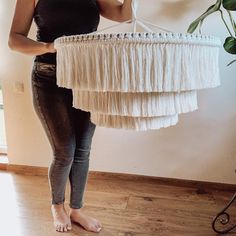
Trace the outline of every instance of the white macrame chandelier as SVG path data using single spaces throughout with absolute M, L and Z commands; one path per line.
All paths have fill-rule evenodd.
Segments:
M 137 18 L 137 0 L 132 0 L 132 32 L 116 33 L 100 33 L 103 31 L 114 28 L 131 20 L 123 22 L 92 33 L 61 37 L 55 40 L 55 47 L 57 51 L 57 86 L 72 89 L 73 93 L 73 106 L 82 110 L 91 112 L 91 121 L 98 126 L 121 129 L 142 130 L 158 129 L 163 127 L 167 127 L 177 124 L 179 114 L 198 110 L 197 99 L 197 90 L 216 87 L 220 85 L 219 70 L 219 48 L 221 44 L 220 39 L 209 35 L 173 33 L 142 19 Z M 158 33 L 151 30 L 149 25 L 166 32 Z M 137 24 L 146 32 L 136 32 Z

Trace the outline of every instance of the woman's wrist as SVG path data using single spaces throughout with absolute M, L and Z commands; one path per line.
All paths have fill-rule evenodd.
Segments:
M 44 45 L 44 53 L 55 53 L 56 51 L 56 49 L 54 47 L 54 43 L 53 42 L 51 43 L 43 43 Z

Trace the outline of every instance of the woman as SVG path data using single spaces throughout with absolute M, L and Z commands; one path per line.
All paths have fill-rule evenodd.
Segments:
M 56 231 L 64 232 L 72 229 L 71 225 L 71 221 L 77 222 L 88 231 L 99 232 L 102 226 L 98 220 L 85 214 L 81 209 L 83 205 L 83 196 L 86 184 L 89 167 L 89 158 L 92 140 L 95 129 L 95 125 L 90 120 L 90 113 L 72 107 L 72 90 L 56 86 L 56 50 L 54 47 L 54 40 L 59 37 L 65 35 L 74 35 L 96 31 L 101 15 L 111 20 L 121 22 L 131 19 L 131 0 L 124 0 L 123 4 L 116 0 L 17 0 L 14 16 L 9 36 L 9 47 L 13 50 L 26 54 L 35 56 L 33 66 L 31 82 L 32 84 L 33 104 L 36 112 L 46 133 L 53 151 L 53 156 L 51 164 L 48 170 L 49 183 L 51 194 L 51 208 L 54 224 Z M 69 210 L 68 214 L 64 206 L 66 182 L 69 177 L 71 188 Z M 37 40 L 33 40 L 27 37 L 33 20 L 35 21 L 37 28 Z

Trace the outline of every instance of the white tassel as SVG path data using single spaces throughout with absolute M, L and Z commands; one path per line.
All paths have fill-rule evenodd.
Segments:
M 150 93 L 133 93 L 111 92 L 104 92 L 82 91 L 77 89 L 73 89 L 73 107 L 86 111 L 103 114 L 116 115 L 126 116 L 141 117 L 164 116 L 178 114 L 182 113 L 191 112 L 198 109 L 197 100 L 197 95 L 196 91 L 189 91 L 178 93 L 158 93 L 154 92 Z
M 146 118 L 140 117 L 116 116 L 108 115 L 103 114 L 91 113 L 91 122 L 92 122 L 98 126 L 109 128 L 124 129 L 140 131 L 144 131 L 148 130 L 164 128 L 171 126 L 176 125 L 178 121 L 178 115 L 157 117 L 144 117 Z

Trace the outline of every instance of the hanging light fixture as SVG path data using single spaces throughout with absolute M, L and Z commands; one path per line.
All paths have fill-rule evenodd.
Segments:
M 84 34 L 61 37 L 55 40 L 55 46 L 57 50 L 57 86 L 73 89 L 73 107 L 91 112 L 91 121 L 99 126 L 120 129 L 143 130 L 157 129 L 177 124 L 179 114 L 193 111 L 197 109 L 197 90 L 216 87 L 220 85 L 218 60 L 219 56 L 220 39 L 212 36 L 193 34 L 173 33 L 143 19 L 137 17 L 138 0 L 132 0 L 132 32 L 104 33 L 104 31 L 131 21 L 126 21 L 89 34 Z M 155 32 L 150 28 L 151 26 L 160 30 L 166 32 Z M 141 27 L 146 32 L 137 32 L 137 26 Z

